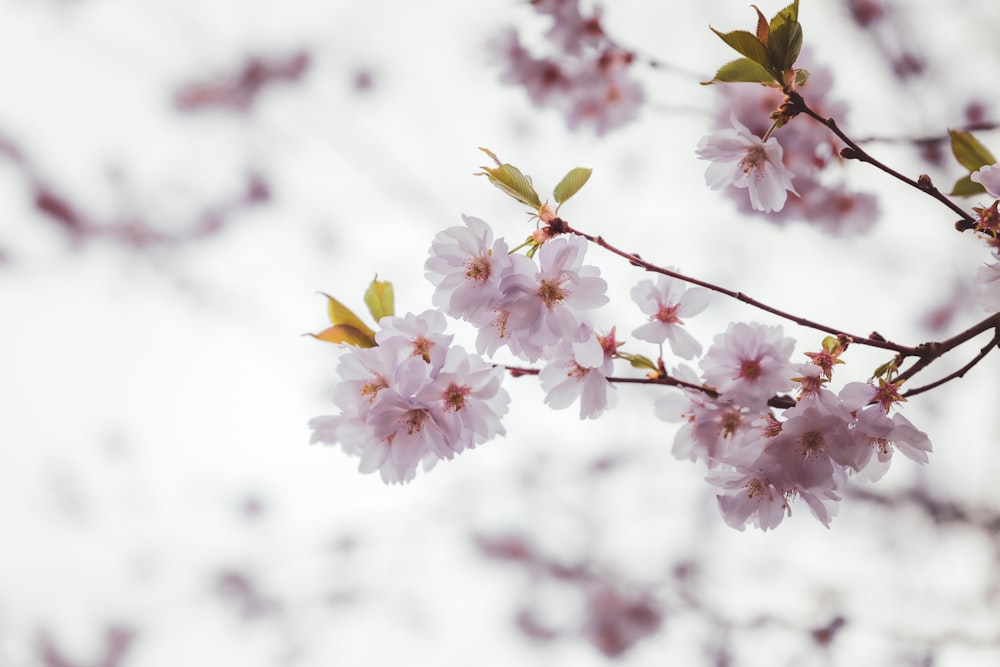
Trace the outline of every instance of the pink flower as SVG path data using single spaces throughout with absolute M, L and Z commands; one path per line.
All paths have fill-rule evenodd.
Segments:
M 507 245 L 503 239 L 494 240 L 492 229 L 483 220 L 463 215 L 466 227 L 451 227 L 437 234 L 431 246 L 431 254 L 425 263 L 426 277 L 436 288 L 432 298 L 433 304 L 453 317 L 468 319 L 490 306 L 500 298 L 499 283 L 501 274 L 510 264 Z
M 393 341 L 406 346 L 409 351 L 407 357 L 419 357 L 431 365 L 433 370 L 437 371 L 443 363 L 454 336 L 444 334 L 447 324 L 445 318 L 439 311 L 428 310 L 418 316 L 411 313 L 400 316 L 383 317 L 379 322 L 380 329 L 376 334 L 376 342 L 381 346 Z
M 480 326 L 477 348 L 480 353 L 492 353 L 502 345 L 508 345 L 514 354 L 533 362 L 541 358 L 544 347 L 563 341 L 582 341 L 580 328 L 582 312 L 604 305 L 609 300 L 604 294 L 607 286 L 597 267 L 581 264 L 589 242 L 576 236 L 556 238 L 545 243 L 537 253 L 538 265 L 524 255 L 514 255 L 500 282 L 501 300 L 490 309 L 479 314 L 472 322 Z
M 717 495 L 720 510 L 727 525 L 743 532 L 746 524 L 750 523 L 765 532 L 778 526 L 786 514 L 790 515 L 790 508 L 787 499 L 788 491 L 777 485 L 774 480 L 777 470 L 768 463 L 745 472 L 735 470 L 714 472 L 707 478 L 709 482 L 724 489 L 724 493 Z
M 380 344 L 374 348 L 350 348 L 340 359 L 336 370 L 340 380 L 333 393 L 334 402 L 341 410 L 340 414 L 317 417 L 309 422 L 313 432 L 312 441 L 341 446 L 344 452 L 360 459 L 359 470 L 364 473 L 379 472 L 385 483 L 403 483 L 412 480 L 420 464 L 426 470 L 442 459 L 450 459 L 460 452 L 505 433 L 500 419 L 507 411 L 509 397 L 501 387 L 503 371 L 467 353 L 461 347 L 448 347 L 452 336 L 443 335 L 443 317 L 434 310 L 417 315 L 381 319 L 383 327 L 377 336 Z
M 977 275 L 975 282 L 979 287 L 978 301 L 984 310 L 993 313 L 1000 312 L 1000 261 L 991 264 L 980 266 L 977 271 Z M 1000 259 L 1000 253 L 996 255 Z
M 717 335 L 713 343 L 700 363 L 706 382 L 718 390 L 722 398 L 750 408 L 761 408 L 765 406 L 769 398 L 777 392 L 786 391 L 790 388 L 795 371 L 789 360 L 794 348 L 794 339 L 783 337 L 781 326 L 765 326 L 754 323 L 732 323 L 724 334 Z
M 633 300 L 645 314 L 649 316 L 650 321 L 634 330 L 631 334 L 641 340 L 659 344 L 669 340 L 671 350 L 681 358 L 690 359 L 701 354 L 702 348 L 700 343 L 682 327 L 684 323 L 681 318 L 691 317 L 703 311 L 708 304 L 709 292 L 701 287 L 688 289 L 682 281 L 661 275 L 654 284 L 652 280 L 643 280 L 633 287 L 631 294 Z
M 716 190 L 730 184 L 748 190 L 752 206 L 756 210 L 768 212 L 781 210 L 786 202 L 788 191 L 797 194 L 791 180 L 794 175 L 782 163 L 782 146 L 772 137 L 767 142 L 754 135 L 733 116 L 731 121 L 735 129 L 725 129 L 702 138 L 696 152 L 699 158 L 712 161 L 706 171 L 706 182 L 710 188 Z
M 606 379 L 613 371 L 614 340 L 612 334 L 610 346 L 603 345 L 598 337 L 591 333 L 583 342 L 565 342 L 555 347 L 550 359 L 539 375 L 542 388 L 546 394 L 545 403 L 554 409 L 566 408 L 579 398 L 581 419 L 599 417 L 609 405 L 614 405 L 615 389 Z
M 456 452 L 485 442 L 506 433 L 500 419 L 507 412 L 510 400 L 509 395 L 500 387 L 505 370 L 487 363 L 480 358 L 469 354 L 460 347 L 453 347 L 448 350 L 447 358 L 441 371 L 434 379 L 416 392 L 416 398 L 434 407 L 448 436 L 451 449 Z
M 970 179 L 974 182 L 981 184 L 992 197 L 1000 198 L 1000 163 L 996 164 L 985 166 L 970 175 Z

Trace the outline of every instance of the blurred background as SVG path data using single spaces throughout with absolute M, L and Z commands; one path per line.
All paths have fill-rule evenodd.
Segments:
M 907 402 L 904 414 L 930 436 L 936 450 L 925 468 L 901 458 L 878 485 L 853 485 L 829 530 L 800 503 L 774 533 L 732 531 L 721 519 L 703 467 L 670 456 L 675 427 L 653 417 L 653 402 L 666 388 L 620 386 L 617 407 L 598 421 L 581 421 L 575 408 L 553 413 L 533 377 L 511 378 L 507 434 L 399 487 L 362 474 L 341 450 L 309 444 L 308 419 L 329 412 L 338 349 L 303 335 L 326 327 L 324 291 L 363 313 L 362 293 L 374 275 L 395 285 L 398 312 L 426 310 L 432 293 L 422 269 L 433 234 L 474 214 L 514 241 L 534 229 L 521 207 L 476 176 L 486 146 L 531 175 L 544 194 L 573 166 L 593 167 L 591 182 L 561 211 L 573 225 L 647 257 L 809 318 L 911 344 L 948 337 L 981 319 L 969 285 L 988 254 L 981 242 L 953 230 L 954 213 L 861 164 L 828 160 L 816 182 L 847 191 L 843 221 L 858 204 L 864 235 L 829 224 L 830 203 L 802 206 L 772 220 L 748 214 L 739 196 L 707 190 L 694 150 L 700 137 L 728 122 L 733 94 L 697 85 L 734 56 L 708 29 L 752 28 L 756 16 L 746 3 L 723 0 L 682 4 L 627 0 L 603 3 L 427 0 L 423 2 L 0 0 L 0 662 L 0 666 L 87 667 L 389 665 L 1000 665 L 998 366 L 995 354 L 960 379 Z M 965 173 L 949 156 L 946 128 L 972 128 L 996 152 L 999 5 L 983 1 L 801 0 L 805 53 L 829 111 L 871 151 L 908 174 L 928 173 L 943 190 Z M 587 256 L 607 277 L 612 303 L 597 319 L 625 339 L 643 319 L 627 294 L 643 274 L 595 248 Z M 545 63 L 592 75 L 609 53 L 624 96 L 615 109 L 570 103 L 588 80 L 545 79 Z M 706 343 L 732 320 L 774 322 L 746 306 L 718 299 L 688 327 Z M 852 347 L 838 379 L 863 381 L 886 357 Z M 921 376 L 929 382 L 963 365 L 987 340 L 977 339 Z M 554 26 L 574 11 L 587 19 L 579 48 Z M 801 352 L 819 349 L 820 335 L 786 325 Z

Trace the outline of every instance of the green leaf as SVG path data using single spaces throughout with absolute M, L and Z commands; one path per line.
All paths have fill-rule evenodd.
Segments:
M 394 292 L 392 284 L 386 281 L 378 281 L 376 276 L 369 286 L 364 295 L 364 301 L 367 306 L 370 313 L 377 323 L 382 317 L 394 315 Z
M 964 197 L 983 194 L 987 191 L 981 184 L 973 182 L 970 177 L 972 175 L 966 175 L 956 181 L 949 196 L 960 196 Z
M 974 137 L 971 133 L 964 131 L 949 130 L 952 152 L 959 163 L 971 172 L 975 172 L 984 166 L 991 165 L 997 162 L 989 150 Z M 980 192 L 986 191 L 981 188 Z
M 796 87 L 802 86 L 808 81 L 810 74 L 809 70 L 801 69 L 796 69 L 795 72 L 794 82 Z
M 779 72 L 784 72 L 792 69 L 801 51 L 803 36 L 801 26 L 796 20 L 787 20 L 776 27 L 772 27 L 768 44 L 768 49 L 770 53 L 770 58 L 773 68 Z
M 484 171 L 476 175 L 486 175 L 492 184 L 520 202 L 532 207 L 537 211 L 542 205 L 539 197 L 532 185 L 530 178 L 526 176 L 519 170 L 511 164 L 501 164 L 495 154 L 484 148 L 479 148 L 495 160 L 498 164 L 497 168 L 481 167 Z
M 335 328 L 342 325 L 357 331 L 364 337 L 370 338 L 373 344 L 368 347 L 374 346 L 374 332 L 357 316 L 348 308 L 332 297 L 324 293 L 324 295 L 328 300 L 328 315 L 331 323 Z
M 748 58 L 740 58 L 722 66 L 711 81 L 701 82 L 703 86 L 715 83 L 746 82 L 759 83 L 775 87 L 781 86 L 773 74 L 759 64 Z
M 769 28 L 772 33 L 777 27 L 790 21 L 794 22 L 798 22 L 798 0 L 794 0 L 792 3 L 780 11 L 771 19 Z
M 326 329 L 318 334 L 307 334 L 317 339 L 333 343 L 344 343 L 363 348 L 371 348 L 377 345 L 373 334 L 369 330 L 366 332 L 346 324 L 339 324 Z
M 589 179 L 592 173 L 592 169 L 586 168 L 575 168 L 566 174 L 555 188 L 553 194 L 557 203 L 561 204 L 578 192 Z
M 726 33 L 722 33 L 714 29 L 709 28 L 727 44 L 739 53 L 758 64 L 765 69 L 771 69 L 771 56 L 767 46 L 755 35 L 747 31 L 737 30 Z
M 628 361 L 632 367 L 640 369 L 658 370 L 656 364 L 651 360 L 643 355 L 624 353 L 618 353 L 617 356 Z

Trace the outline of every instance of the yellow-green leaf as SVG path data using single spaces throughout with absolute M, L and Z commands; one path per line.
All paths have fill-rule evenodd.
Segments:
M 348 308 L 332 297 L 324 293 L 323 295 L 328 299 L 328 314 L 331 324 L 335 325 L 346 325 L 374 338 L 374 332 L 357 316 Z
M 373 334 L 370 330 L 363 331 L 346 324 L 338 324 L 324 330 L 318 334 L 307 334 L 317 339 L 332 343 L 344 343 L 364 348 L 371 348 L 377 345 Z
M 975 172 L 984 166 L 991 165 L 997 162 L 991 152 L 970 133 L 965 131 L 949 130 L 952 152 L 959 163 L 971 172 Z
M 486 175 L 492 184 L 500 189 L 513 198 L 533 208 L 537 211 L 542 205 L 540 198 L 534 189 L 530 179 L 514 166 L 506 163 L 501 164 L 495 154 L 484 148 L 480 148 L 498 163 L 497 168 L 481 167 L 484 171 L 476 175 Z
M 578 192 L 589 179 L 592 173 L 592 169 L 586 168 L 575 168 L 566 174 L 555 188 L 553 194 L 556 202 L 561 204 Z
M 956 181 L 949 196 L 960 196 L 964 197 L 984 194 L 986 191 L 982 185 L 971 180 L 970 175 L 966 175 Z
M 745 82 L 759 83 L 774 87 L 780 87 L 781 83 L 776 80 L 775 76 L 759 64 L 748 58 L 740 58 L 724 65 L 718 70 L 714 78 L 710 81 L 700 82 L 704 85 L 716 83 Z
M 737 30 L 725 33 L 709 28 L 727 44 L 742 55 L 755 62 L 765 69 L 770 69 L 771 56 L 766 45 L 755 35 L 747 31 Z
M 774 69 L 780 72 L 788 71 L 792 69 L 798 57 L 802 47 L 803 37 L 801 26 L 797 21 L 789 20 L 782 23 L 776 27 L 772 26 L 768 47 L 771 62 Z
M 377 323 L 382 317 L 394 315 L 394 292 L 392 283 L 385 281 L 378 281 L 376 276 L 364 294 L 364 301 L 368 308 L 370 313 Z
M 798 18 L 799 0 L 795 0 L 792 3 L 777 13 L 771 20 L 769 28 L 769 31 L 772 32 L 779 26 L 789 21 L 797 22 Z

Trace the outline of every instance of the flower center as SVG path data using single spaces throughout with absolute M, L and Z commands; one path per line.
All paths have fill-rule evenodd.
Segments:
M 765 159 L 765 153 L 762 147 L 757 146 L 748 150 L 746 154 L 740 161 L 738 166 L 743 173 L 748 174 L 752 171 L 760 172 L 763 168 L 763 163 Z
M 465 407 L 466 397 L 472 389 L 468 386 L 451 383 L 444 393 L 444 405 L 446 411 L 458 412 Z
M 724 438 L 734 435 L 741 425 L 741 414 L 737 411 L 728 411 L 723 413 L 720 422 Z
M 491 267 L 489 260 L 486 256 L 479 256 L 474 258 L 466 260 L 466 277 L 471 281 L 480 285 L 486 282 L 489 278 L 491 274 Z
M 404 413 L 402 420 L 403 426 L 409 436 L 420 432 L 429 418 L 429 412 L 425 409 L 420 408 L 418 409 L 412 409 Z
M 773 497 L 769 490 L 767 485 L 758 478 L 754 478 L 747 483 L 745 487 L 747 490 L 747 496 L 749 499 L 753 499 L 757 496 L 766 495 L 768 499 L 774 498 Z
M 361 395 L 367 398 L 370 403 L 374 401 L 377 395 L 380 390 L 388 387 L 386 380 L 380 376 L 379 376 L 362 384 L 361 389 Z
M 751 381 L 757 380 L 762 375 L 762 369 L 759 360 L 753 359 L 748 360 L 742 360 L 740 370 L 738 377 Z
M 809 431 L 802 436 L 801 441 L 802 453 L 804 457 L 808 458 L 819 454 L 824 450 L 825 442 L 822 433 L 817 431 Z
M 410 357 L 420 356 L 425 362 L 430 363 L 430 351 L 435 343 L 422 335 L 419 335 L 409 343 L 412 349 Z
M 654 317 L 654 319 L 662 323 L 667 324 L 681 323 L 681 321 L 677 315 L 678 305 L 673 305 L 669 306 L 665 305 L 661 305 Z
M 547 308 L 551 308 L 559 302 L 565 299 L 566 293 L 558 282 L 553 280 L 542 280 L 538 289 L 538 296 L 541 297 Z

